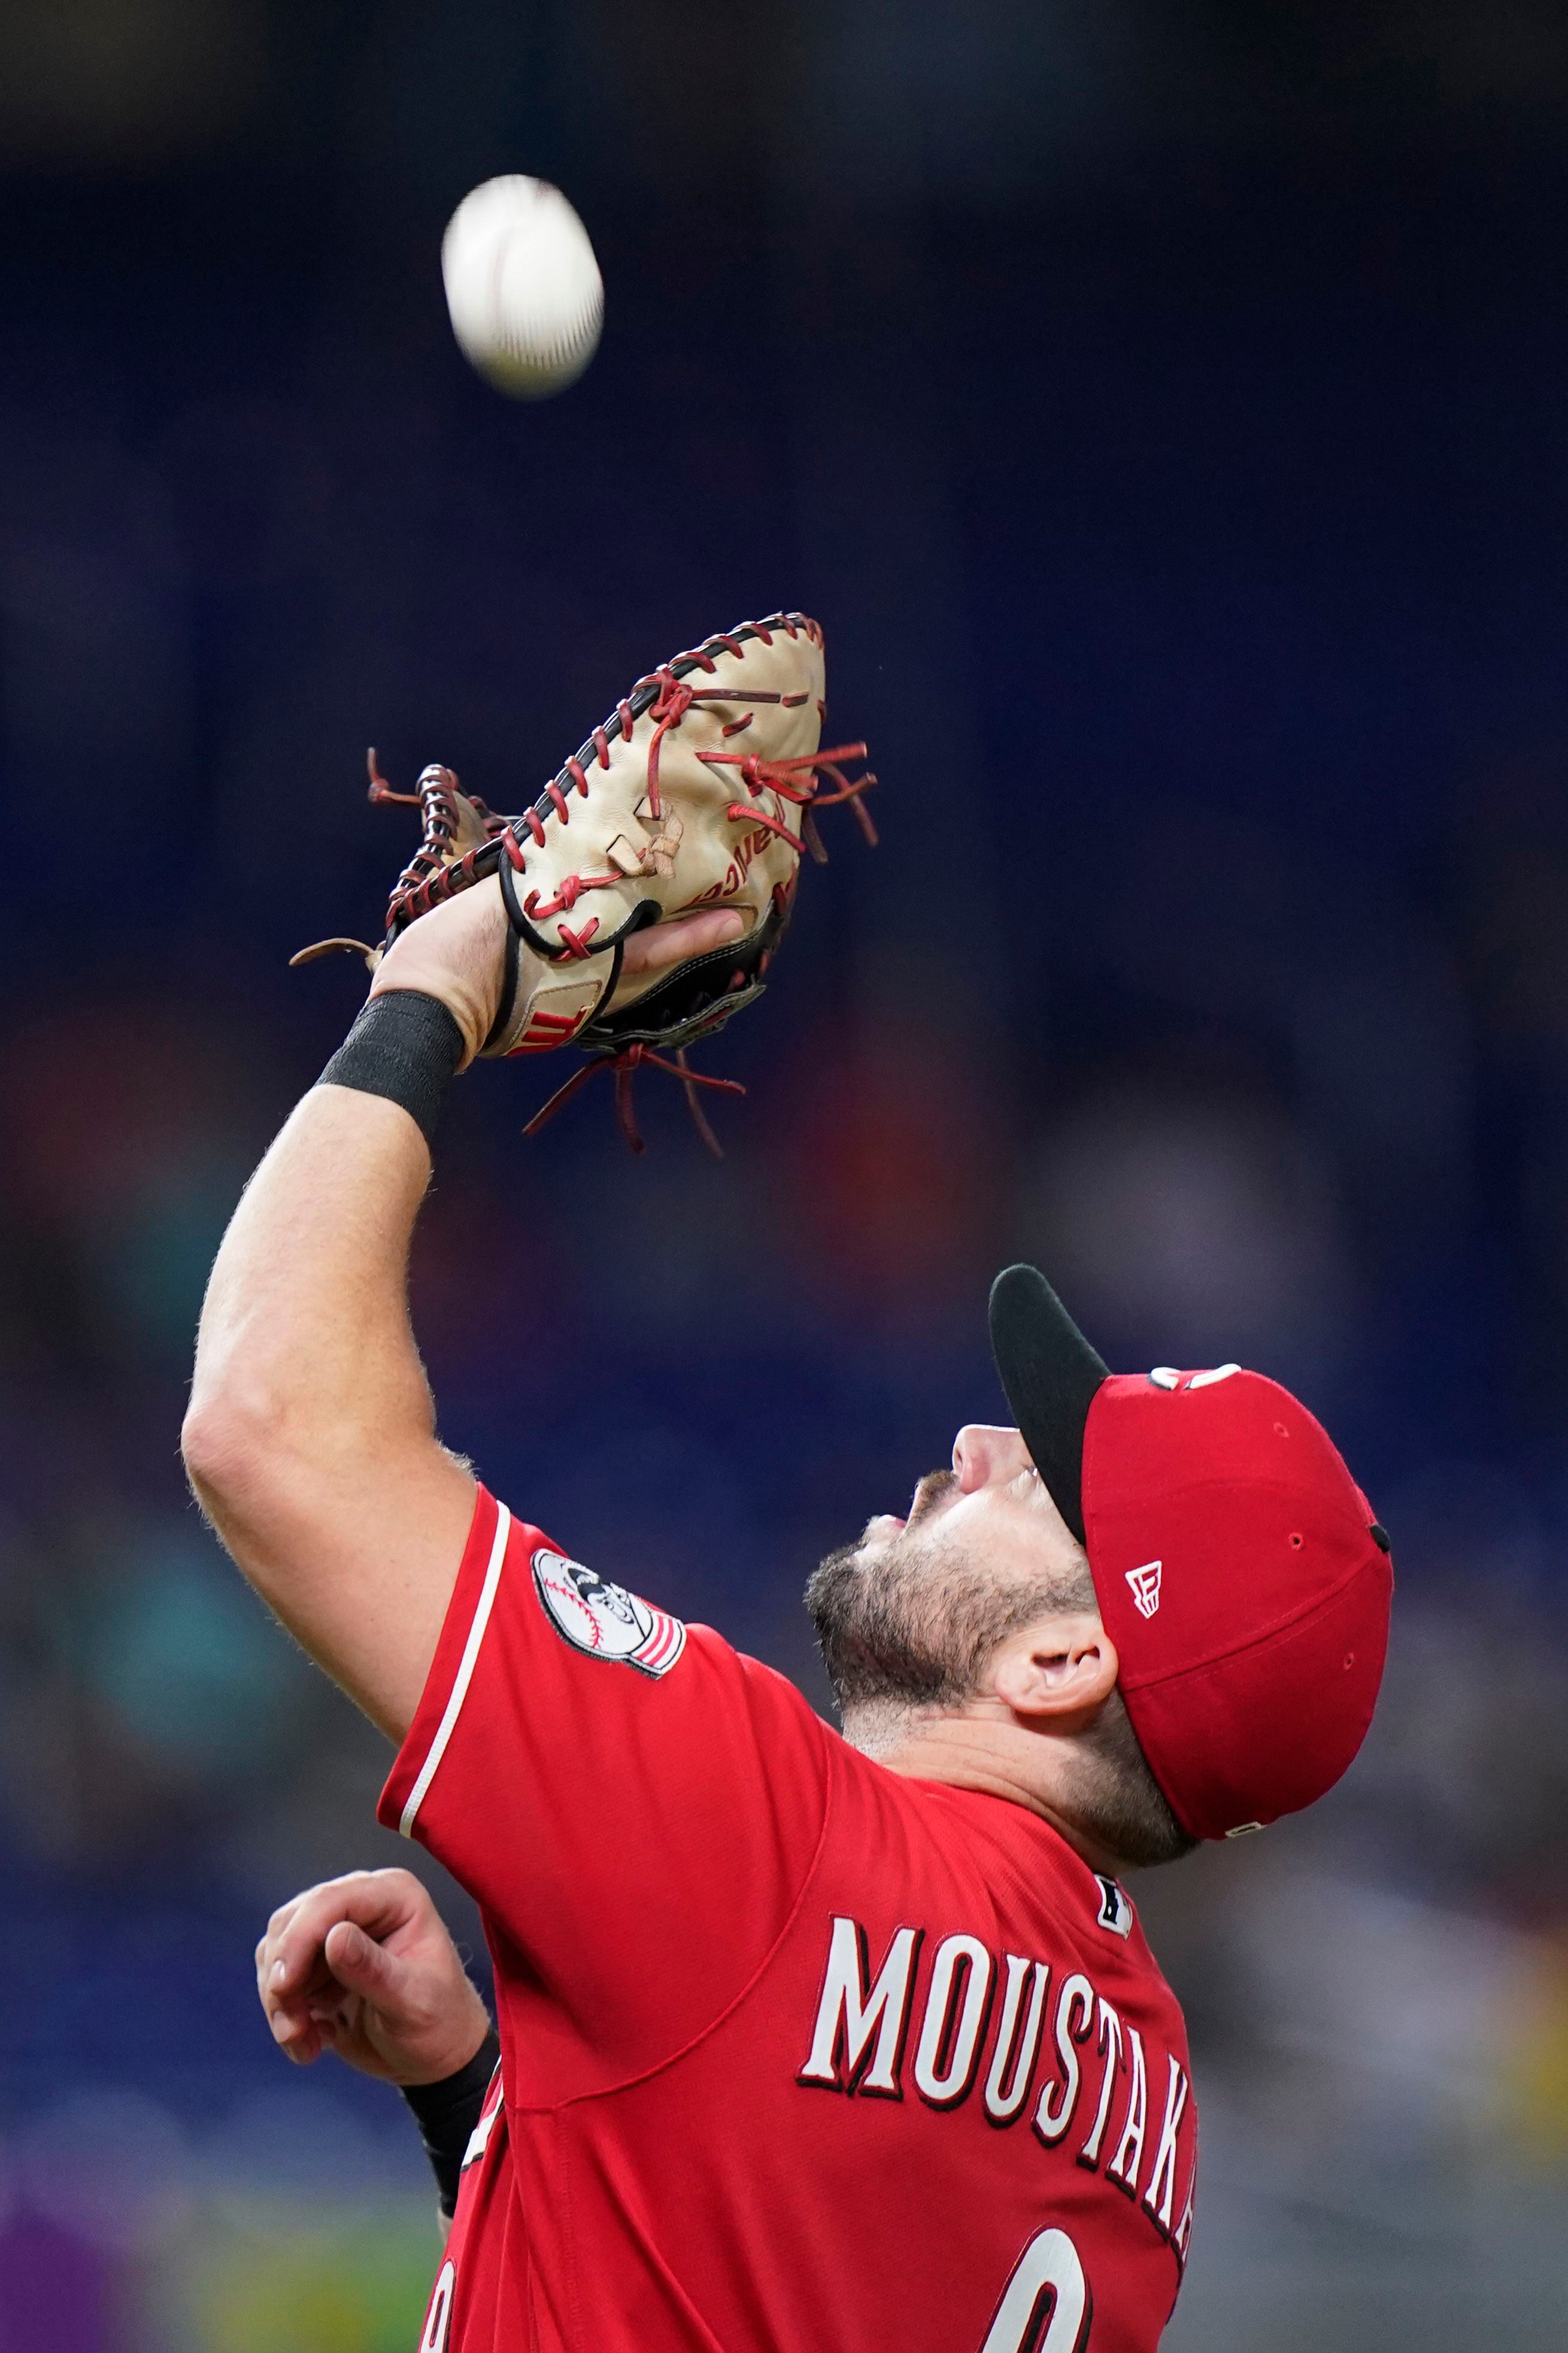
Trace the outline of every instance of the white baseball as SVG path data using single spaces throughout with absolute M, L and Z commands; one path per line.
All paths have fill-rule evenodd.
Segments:
M 564 389 L 584 372 L 597 347 L 603 321 L 603 283 L 590 240 L 577 213 L 553 185 L 527 175 L 505 175 L 480 184 L 458 205 L 447 227 L 442 244 L 442 270 L 449 313 L 458 343 L 471 364 L 497 388 L 515 398 L 542 398 Z

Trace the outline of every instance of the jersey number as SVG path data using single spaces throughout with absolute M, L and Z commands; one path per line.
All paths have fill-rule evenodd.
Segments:
M 1092 2301 L 1079 2256 L 1071 2239 L 1060 2229 L 1042 2230 L 1026 2247 L 1005 2286 L 981 2353 L 1086 2353 L 1092 2314 Z
M 1093 2306 L 1081 2263 L 1071 2239 L 1058 2228 L 1040 2232 L 1026 2246 L 1007 2283 L 981 2353 L 1086 2353 Z M 454 2266 L 448 2260 L 437 2282 L 418 2353 L 444 2353 L 451 2313 Z

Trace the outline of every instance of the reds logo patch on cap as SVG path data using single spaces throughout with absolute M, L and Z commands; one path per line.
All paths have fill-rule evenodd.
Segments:
M 536 1592 L 549 1621 L 570 1646 L 588 1656 L 623 1662 L 651 1677 L 660 1678 L 677 1663 L 686 1644 L 685 1624 L 579 1563 L 542 1546 L 532 1555 L 531 1566 Z

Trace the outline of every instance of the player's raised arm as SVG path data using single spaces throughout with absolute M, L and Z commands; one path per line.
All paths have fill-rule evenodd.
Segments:
M 183 1449 L 195 1492 L 244 1573 L 310 1651 L 386 1732 L 399 1739 L 410 1723 L 438 1635 L 472 1515 L 475 1488 L 468 1469 L 442 1448 L 407 1313 L 406 1273 L 412 1229 L 431 1171 L 427 1134 L 446 1084 L 489 1035 L 507 981 L 507 923 L 497 882 L 489 880 L 450 899 L 403 934 L 381 964 L 368 1005 L 345 1046 L 292 1114 L 247 1187 L 218 1254 L 204 1310 Z M 626 964 L 651 970 L 734 937 L 740 918 L 714 911 L 629 940 Z M 512 987 L 522 1016 L 544 965 L 521 948 Z
M 430 1171 L 429 1137 L 447 1083 L 475 1059 L 577 1043 L 593 1058 L 561 1093 L 601 1066 L 616 1070 L 617 1108 L 631 1142 L 630 1071 L 649 1058 L 678 1079 L 704 1133 L 699 1091 L 735 1083 L 687 1067 L 684 1049 L 755 999 L 787 923 L 813 808 L 847 801 L 874 839 L 860 797 L 874 777 L 847 778 L 838 764 L 865 745 L 820 746 L 825 690 L 822 630 L 804 614 L 780 612 L 713 637 L 639 680 L 521 818 L 500 818 L 438 765 L 424 771 L 416 796 L 391 793 L 371 756 L 372 800 L 416 802 L 424 838 L 395 887 L 370 1000 L 339 1054 L 290 1118 L 247 1188 L 219 1252 L 203 1314 L 184 1451 L 195 1493 L 244 1572 L 308 1649 L 387 1732 L 401 1740 L 418 1704 L 474 1516 L 475 1482 L 440 1443 L 405 1305 L 408 1245 Z
M 183 1447 L 194 1490 L 239 1567 L 303 1644 L 384 1730 L 400 1737 L 416 1703 L 471 1517 L 474 1482 L 437 1440 L 432 1401 L 409 1325 L 405 1296 L 408 1245 L 431 1167 L 418 1103 L 365 1090 L 376 1032 L 374 999 L 325 1077 L 357 1051 L 363 1064 L 346 1084 L 321 1082 L 297 1107 L 249 1184 L 220 1248 L 204 1308 Z M 458 1019 L 429 995 L 405 996 L 379 1029 L 388 1064 L 421 1079 L 433 1107 L 465 1048 Z M 466 938 L 483 911 L 454 904 L 447 913 Z

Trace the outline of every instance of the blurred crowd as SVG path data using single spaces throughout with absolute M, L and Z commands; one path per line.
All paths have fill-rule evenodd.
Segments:
M 372 1820 L 384 1750 L 234 1577 L 184 1494 L 176 1439 L 205 1271 L 246 1174 L 353 1017 L 359 967 L 285 964 L 323 934 L 374 934 L 409 820 L 363 804 L 365 744 L 397 785 L 439 756 L 496 807 L 518 807 L 638 672 L 716 628 L 793 602 L 826 623 L 832 728 L 871 741 L 882 849 L 837 828 L 763 1005 L 703 1056 L 751 1092 L 721 1108 L 718 1164 L 651 1080 L 637 1162 L 592 1090 L 532 1144 L 519 1134 L 554 1072 L 485 1069 L 454 1092 L 415 1270 L 415 1314 L 449 1441 L 569 1549 L 822 1688 L 797 1594 L 813 1563 L 1001 1407 L 983 1342 L 984 1283 L 1007 1258 L 1034 1256 L 1114 1365 L 1242 1360 L 1286 1379 L 1329 1422 L 1393 1535 L 1399 1590 L 1386 1699 L 1363 1759 L 1319 1814 L 1149 1879 L 1135 1891 L 1191 2020 L 1205 2135 L 1198 2227 L 1172 2353 L 1345 2353 L 1560 2342 L 1568 2094 L 1568 722 L 1563 693 L 1564 40 L 1549 11 L 1280 11 L 1274 48 L 1227 8 L 919 10 L 902 45 L 863 7 L 805 11 L 799 52 L 742 10 L 722 102 L 700 105 L 664 44 L 610 5 L 515 26 L 466 0 L 438 42 L 405 11 L 361 5 L 321 26 L 279 5 L 17 17 L 1 33 L 0 757 L 11 859 L 0 1036 L 0 2353 L 377 2353 L 413 2342 L 435 2235 L 420 2158 L 394 2100 L 332 2070 L 289 2075 L 254 2009 L 248 1954 L 269 1907 L 314 1876 L 409 1855 Z M 446 211 L 486 171 L 522 166 L 563 179 L 598 243 L 610 298 L 604 353 L 567 400 L 518 410 L 471 380 L 447 338 L 434 258 Z M 795 140 L 751 72 L 789 67 Z M 167 17 L 162 77 L 138 46 Z

